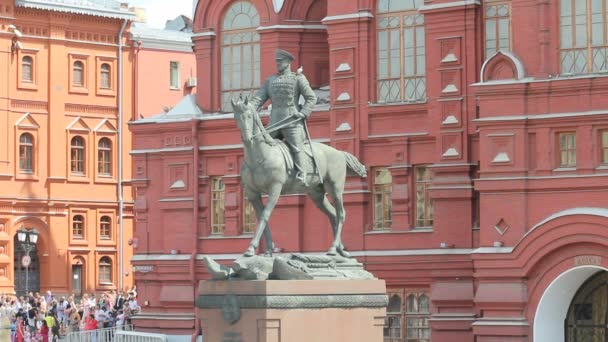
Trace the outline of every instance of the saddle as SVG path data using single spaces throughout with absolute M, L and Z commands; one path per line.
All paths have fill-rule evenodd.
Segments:
M 274 139 L 284 159 L 287 171 L 289 175 L 295 175 L 296 171 L 293 159 L 288 145 L 284 141 L 279 139 Z M 308 158 L 304 158 L 304 165 L 300 165 L 308 175 L 316 174 L 316 168 L 314 167 L 314 163 L 310 145 L 307 141 L 303 145 L 303 153 L 304 151 L 307 157 Z

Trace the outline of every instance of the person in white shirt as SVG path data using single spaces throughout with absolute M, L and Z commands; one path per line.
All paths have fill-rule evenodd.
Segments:
M 108 317 L 107 316 L 106 312 L 101 309 L 100 305 L 96 305 L 95 307 L 95 311 L 94 313 L 95 319 L 98 323 L 98 329 L 101 328 L 105 328 L 105 325 Z

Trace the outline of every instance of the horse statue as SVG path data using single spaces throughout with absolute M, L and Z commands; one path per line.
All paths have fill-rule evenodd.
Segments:
M 248 248 L 243 255 L 247 257 L 254 256 L 262 235 L 264 233 L 266 249 L 265 254 L 271 256 L 274 247 L 268 222 L 281 194 L 306 193 L 320 210 L 329 218 L 334 234 L 333 241 L 326 254 L 332 256 L 338 254 L 344 257 L 350 257 L 342 242 L 341 235 L 346 216 L 343 201 L 344 186 L 347 175 L 366 177 L 367 173 L 364 165 L 354 156 L 347 152 L 337 150 L 325 144 L 313 142 L 305 146 L 310 157 L 314 156 L 318 177 L 312 182 L 303 183 L 295 179 L 295 173 L 281 142 L 272 138 L 262 123 L 258 112 L 246 99 L 231 100 L 235 119 L 241 135 L 241 139 L 244 146 L 244 162 L 241 169 L 241 178 L 245 194 L 255 211 L 258 221 L 258 226 Z M 262 201 L 262 194 L 266 194 L 269 198 L 265 207 Z M 331 198 L 333 205 L 329 201 L 326 194 Z

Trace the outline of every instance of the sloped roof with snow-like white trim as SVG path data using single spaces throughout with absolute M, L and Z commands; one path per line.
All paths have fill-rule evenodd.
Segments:
M 131 20 L 135 18 L 135 14 L 127 9 L 121 7 L 121 3 L 119 1 L 111 0 L 15 0 L 15 6 L 20 7 L 69 13 L 95 16 L 118 19 L 126 19 Z

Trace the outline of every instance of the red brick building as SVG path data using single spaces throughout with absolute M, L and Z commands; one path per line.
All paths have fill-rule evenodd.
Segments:
M 167 114 L 135 122 L 130 126 L 134 136 L 133 166 L 136 209 L 134 270 L 142 303 L 148 303 L 138 325 L 150 331 L 160 326 L 175 336 L 195 333 L 200 327 L 192 305 L 198 281 L 206 277 L 201 260 L 204 255 L 228 261 L 244 251 L 251 237 L 251 213 L 242 193 L 238 173 L 244 152 L 227 101 L 239 93 L 248 94 L 275 70 L 274 51 L 279 47 L 293 53 L 321 99 L 308 122 L 313 137 L 358 156 L 370 169 L 368 180 L 349 179 L 346 196 L 347 219 L 344 235 L 345 246 L 389 287 L 390 294 L 385 341 L 597 341 L 605 339 L 608 301 L 606 283 L 608 264 L 608 109 L 608 31 L 607 6 L 601 2 L 586 0 L 497 1 L 347 0 L 200 1 L 196 10 L 193 39 L 198 66 L 197 98 L 187 97 Z M 329 223 L 305 196 L 283 196 L 270 222 L 276 242 L 283 251 L 325 251 L 332 238 Z

